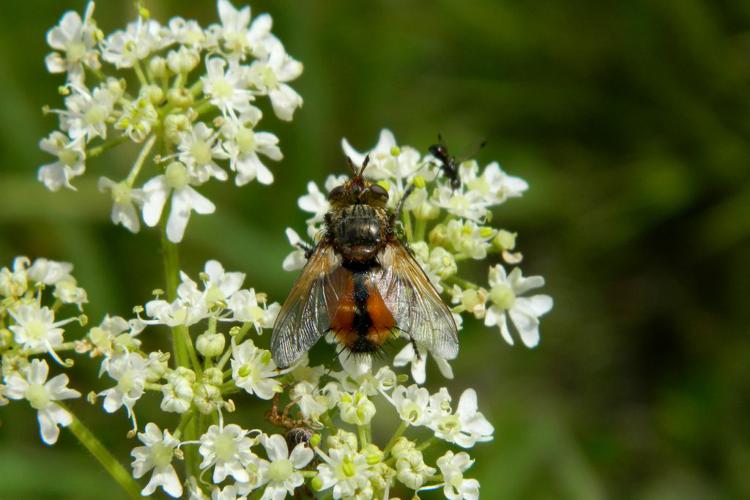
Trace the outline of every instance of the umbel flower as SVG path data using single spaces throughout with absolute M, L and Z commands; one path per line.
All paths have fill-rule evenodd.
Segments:
M 196 22 L 174 17 L 164 25 L 153 19 L 145 8 L 140 7 L 138 19 L 105 37 L 94 20 L 94 2 L 89 3 L 83 16 L 69 11 L 47 35 L 52 51 L 47 58 L 47 69 L 53 73 L 65 73 L 66 83 L 60 90 L 65 97 L 63 108 L 53 110 L 60 118 L 59 128 L 39 143 L 42 149 L 56 158 L 38 169 L 38 178 L 49 190 L 74 189 L 75 178 L 85 175 L 89 160 L 127 142 L 139 143 L 141 150 L 127 175 L 119 179 L 116 167 L 100 176 L 99 189 L 110 194 L 113 201 L 112 222 L 138 233 L 141 217 L 148 227 L 164 224 L 169 241 L 181 242 L 192 212 L 207 216 L 217 208 L 201 191 L 209 181 L 226 182 L 233 171 L 235 184 L 240 187 L 255 180 L 264 185 L 273 183 L 273 175 L 266 162 L 283 159 L 276 135 L 257 129 L 264 115 L 259 107 L 265 99 L 279 120 L 291 121 L 304 101 L 289 84 L 302 74 L 303 65 L 289 55 L 281 41 L 271 33 L 271 17 L 263 14 L 252 19 L 249 7 L 237 9 L 227 0 L 218 0 L 217 8 L 221 22 L 204 28 Z
M 115 165 L 102 167 L 97 186 L 112 199 L 111 221 L 137 233 L 142 226 L 161 228 L 167 287 L 133 308 L 131 314 L 107 314 L 76 338 L 73 324 L 88 325 L 82 311 L 89 298 L 73 277 L 71 264 L 21 257 L 0 270 L 0 405 L 25 399 L 36 413 L 43 442 L 54 445 L 65 426 L 99 459 L 111 476 L 133 496 L 159 494 L 197 499 L 282 498 L 303 494 L 337 498 L 412 498 L 427 490 L 441 491 L 447 498 L 478 498 L 480 485 L 470 474 L 472 448 L 493 440 L 494 428 L 479 406 L 478 390 L 468 387 L 457 393 L 428 378 L 428 364 L 434 364 L 444 379 L 461 378 L 446 360 L 429 352 L 428 346 L 393 334 L 399 350 L 394 359 L 340 355 L 336 364 L 313 365 L 306 354 L 294 365 L 279 370 L 267 346 L 280 304 L 244 282 L 248 276 L 209 259 L 198 273 L 178 268 L 177 249 L 193 214 L 208 215 L 218 209 L 203 187 L 211 182 L 272 184 L 274 177 L 268 162 L 283 159 L 278 137 L 261 129 L 264 107 L 283 121 L 291 121 L 303 100 L 290 85 L 303 69 L 272 33 L 272 18 L 217 0 L 218 22 L 207 26 L 177 17 L 162 24 L 141 7 L 135 20 L 107 35 L 96 26 L 93 1 L 82 15 L 69 11 L 49 33 L 48 71 L 65 75 L 58 126 L 39 146 L 54 157 L 38 169 L 38 178 L 51 191 L 73 188 L 91 160 L 129 141 L 141 148 L 124 176 Z M 410 191 L 396 228 L 439 293 L 449 302 L 458 328 L 469 315 L 497 328 L 510 345 L 517 336 L 529 348 L 539 343 L 539 319 L 553 308 L 551 297 L 534 291 L 545 284 L 540 276 L 523 277 L 514 231 L 490 224 L 494 213 L 529 189 L 527 182 L 504 171 L 496 161 L 484 166 L 471 159 L 458 165 L 458 184 L 444 177 L 437 158 L 396 141 L 394 134 L 384 129 L 373 149 L 361 153 L 343 139 L 343 151 L 357 164 L 369 155 L 367 176 L 388 191 L 391 210 Z M 64 403 L 80 396 L 64 373 L 50 377 L 50 358 L 56 371 L 73 366 L 61 353 L 89 356 L 101 376 L 86 398 L 113 418 L 128 418 L 133 425 L 130 475 Z M 310 215 L 305 229 L 285 231 L 294 250 L 282 263 L 284 270 L 297 270 L 306 263 L 305 238 L 314 246 L 329 208 L 328 194 L 347 177 L 331 175 L 320 186 L 311 181 L 297 204 Z M 267 423 L 234 414 L 247 405 L 265 409 Z M 469 277 L 487 272 L 488 284 L 474 283 Z M 153 341 L 166 332 L 171 333 L 171 343 Z M 170 345 L 166 353 L 153 346 Z

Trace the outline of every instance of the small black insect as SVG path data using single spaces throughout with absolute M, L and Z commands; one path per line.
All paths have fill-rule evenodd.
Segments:
M 441 134 L 438 134 L 438 143 L 431 145 L 428 149 L 429 153 L 439 161 L 439 166 L 442 171 L 444 176 L 449 179 L 452 189 L 457 191 L 461 186 L 461 182 L 459 174 L 459 167 L 462 161 L 449 153 L 446 145 Z M 483 148 L 486 142 L 485 140 L 480 144 L 479 149 Z

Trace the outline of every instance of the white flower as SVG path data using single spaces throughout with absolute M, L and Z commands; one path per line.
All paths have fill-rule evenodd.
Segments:
M 286 228 L 285 233 L 290 244 L 294 249 L 291 253 L 286 256 L 282 264 L 282 268 L 286 271 L 298 270 L 303 268 L 307 261 L 305 251 L 299 246 L 302 241 L 297 232 L 290 228 Z
M 428 477 L 435 474 L 436 469 L 425 464 L 422 453 L 419 450 L 413 449 L 406 452 L 399 454 L 395 464 L 397 473 L 398 480 L 411 489 L 418 490 L 424 483 Z
M 106 315 L 99 326 L 91 328 L 88 334 L 88 338 L 95 349 L 93 355 L 101 354 L 110 357 L 117 351 L 124 352 L 137 349 L 141 343 L 135 336 L 142 331 L 137 321 L 129 322 L 122 317 Z
M 444 388 L 430 397 L 430 406 L 431 420 L 427 426 L 434 431 L 436 437 L 458 445 L 464 448 L 470 448 L 477 442 L 483 442 L 491 440 L 495 429 L 478 410 L 476 392 L 472 389 L 467 389 L 462 393 L 455 413 L 453 413 L 450 404 L 450 396 Z
M 317 421 L 322 414 L 329 408 L 329 403 L 328 399 L 325 395 L 321 394 L 316 385 L 307 381 L 301 381 L 294 385 L 290 393 L 291 400 L 295 402 L 300 410 L 300 412 L 305 419 L 310 420 Z
M 111 219 L 114 224 L 120 224 L 135 234 L 140 230 L 140 219 L 137 207 L 143 205 L 144 199 L 144 195 L 142 189 L 135 189 L 130 186 L 124 181 L 119 183 L 105 177 L 100 177 L 98 184 L 98 188 L 100 192 L 104 192 L 109 191 L 113 202 L 113 207 L 111 213 Z
M 200 47 L 205 44 L 207 38 L 205 32 L 197 22 L 193 20 L 186 20 L 180 17 L 172 17 L 168 24 L 169 36 L 173 42 L 192 47 Z
M 462 181 L 462 185 L 467 189 L 480 195 L 483 199 L 483 203 L 487 206 L 497 205 L 503 203 L 507 198 L 520 197 L 528 188 L 528 183 L 519 177 L 510 176 L 503 172 L 498 163 L 494 162 L 490 163 L 482 172 L 481 176 L 477 175 L 479 169 L 476 161 L 471 161 L 460 164 L 459 173 Z
M 240 288 L 245 278 L 245 274 L 240 272 L 226 272 L 220 262 L 214 260 L 210 260 L 205 263 L 203 276 L 205 291 L 205 301 L 210 306 L 219 303 L 224 303 L 236 293 Z M 190 281 L 188 277 L 185 273 L 181 273 L 183 282 Z
M 216 163 L 214 159 L 226 159 L 227 156 L 218 140 L 218 133 L 202 122 L 198 122 L 187 132 L 180 135 L 179 150 L 178 156 L 181 162 L 187 166 L 191 177 L 195 178 L 197 182 L 202 184 L 213 177 L 224 182 L 228 177 L 226 172 Z
M 427 389 L 414 384 L 408 387 L 397 386 L 394 390 L 391 396 L 390 401 L 394 406 L 399 415 L 402 420 L 412 426 L 421 426 L 426 424 L 430 421 L 431 416 L 428 410 L 430 395 Z
M 273 182 L 273 174 L 259 158 L 259 153 L 274 161 L 282 160 L 283 156 L 278 146 L 278 138 L 273 134 L 266 132 L 257 132 L 239 123 L 229 121 L 222 132 L 228 140 L 223 142 L 223 146 L 230 159 L 230 168 L 237 173 L 235 180 L 236 185 L 241 186 L 256 179 L 262 184 L 268 185 Z
M 544 286 L 544 279 L 540 276 L 523 277 L 520 268 L 514 268 L 508 276 L 503 266 L 499 264 L 489 269 L 489 283 L 490 287 L 489 296 L 492 306 L 486 311 L 485 326 L 499 326 L 502 337 L 512 346 L 513 342 L 508 326 L 507 318 L 508 314 L 526 347 L 535 347 L 539 341 L 539 317 L 550 311 L 553 306 L 553 300 L 550 296 L 542 294 L 525 297 L 520 296 L 528 291 Z
M 489 227 L 481 227 L 474 222 L 469 220 L 463 220 L 451 219 L 445 227 L 445 232 L 443 236 L 446 242 L 450 244 L 459 255 L 471 257 L 473 259 L 481 260 L 487 257 L 487 253 L 491 245 L 490 241 L 495 236 L 496 231 Z
M 356 425 L 365 425 L 369 424 L 375 414 L 376 410 L 375 405 L 370 401 L 365 393 L 357 391 L 352 394 L 348 393 L 341 394 L 338 402 L 338 406 L 341 418 L 344 422 Z
M 463 472 L 473 465 L 473 461 L 466 452 L 461 452 L 455 454 L 451 451 L 447 451 L 444 455 L 437 459 L 437 464 L 443 477 L 444 483 L 443 491 L 446 498 L 453 500 L 465 499 L 470 500 L 475 500 L 479 498 L 479 482 L 475 479 L 464 479 Z
M 313 451 L 303 443 L 299 444 L 289 453 L 286 441 L 283 436 L 277 434 L 263 437 L 261 441 L 266 451 L 269 461 L 261 461 L 261 477 L 266 486 L 262 499 L 282 499 L 293 494 L 295 489 L 304 483 L 304 477 L 299 471 L 311 461 L 314 455 Z
M 21 256 L 14 259 L 12 272 L 7 266 L 0 269 L 0 295 L 7 297 L 19 297 L 27 291 L 29 275 L 28 277 L 27 269 L 30 263 L 29 258 Z
M 160 486 L 166 494 L 176 498 L 182 496 L 183 490 L 181 482 L 172 464 L 175 451 L 180 443 L 166 429 L 162 432 L 156 424 L 148 423 L 145 428 L 145 432 L 138 433 L 138 438 L 145 446 L 136 447 L 131 451 L 131 455 L 134 459 L 132 465 L 134 478 L 140 478 L 153 469 L 150 480 L 140 493 L 145 496 L 151 495 Z
M 257 57 L 265 57 L 266 53 L 265 43 L 270 35 L 271 23 L 271 18 L 267 15 L 258 16 L 251 26 L 250 21 L 251 16 L 250 7 L 246 6 L 239 10 L 234 7 L 228 0 L 219 0 L 217 4 L 219 17 L 222 25 L 212 27 L 217 33 L 217 37 L 223 41 L 223 47 L 232 56 L 243 60 L 247 53 L 251 53 Z
M 308 194 L 299 198 L 298 205 L 302 210 L 313 213 L 313 217 L 307 223 L 313 223 L 323 221 L 324 216 L 330 209 L 330 204 L 326 196 L 319 189 L 316 183 L 310 181 L 307 185 Z
M 54 312 L 46 306 L 40 307 L 38 303 L 34 302 L 29 304 L 22 304 L 8 311 L 14 320 L 16 324 L 8 326 L 14 335 L 15 341 L 26 349 L 32 350 L 51 351 L 62 344 L 64 330 L 60 327 L 77 319 L 78 318 L 70 318 L 56 322 L 54 320 Z
M 121 115 L 114 125 L 115 129 L 123 131 L 133 141 L 137 143 L 142 142 L 150 133 L 153 127 L 157 124 L 159 117 L 158 113 L 149 96 L 147 95 L 142 95 L 137 98 L 124 104 Z
M 162 386 L 163 399 L 160 408 L 166 412 L 184 413 L 189 409 L 193 399 L 194 394 L 193 385 L 196 379 L 195 373 L 190 369 L 183 367 L 179 367 L 166 376 L 167 383 Z
M 162 36 L 162 28 L 157 21 L 139 18 L 136 22 L 129 23 L 125 31 L 119 30 L 112 33 L 103 43 L 104 48 L 102 56 L 106 61 L 112 63 L 119 69 L 132 67 L 140 60 L 144 59 L 153 52 L 166 46 L 170 41 Z
M 197 284 L 184 273 L 180 273 L 182 281 L 177 289 L 177 298 L 171 303 L 164 300 L 158 299 L 147 302 L 145 306 L 146 315 L 155 319 L 151 323 L 164 324 L 171 327 L 181 325 L 190 326 L 204 319 L 209 315 L 205 292 L 199 290 Z
M 236 116 L 235 112 L 240 111 L 246 107 L 250 101 L 254 99 L 251 93 L 246 87 L 241 73 L 239 64 L 230 62 L 227 69 L 227 61 L 218 57 L 213 57 L 206 60 L 206 76 L 200 77 L 203 84 L 203 93 L 208 96 L 211 103 L 218 108 L 225 115 Z
M 336 448 L 332 447 L 327 455 L 319 453 L 325 462 L 317 466 L 319 478 L 321 482 L 321 491 L 333 487 L 333 498 L 351 498 L 357 490 L 361 490 L 369 487 L 369 480 L 372 475 L 372 471 L 366 461 L 366 457 L 348 447 Z
M 424 384 L 426 377 L 426 363 L 429 356 L 428 351 L 426 347 L 417 343 L 417 350 L 415 350 L 413 344 L 409 341 L 394 358 L 392 366 L 399 367 L 411 364 L 411 373 L 412 377 L 417 384 Z M 441 374 L 448 379 L 453 379 L 453 370 L 447 360 L 434 354 L 433 358 Z
M 61 19 L 59 24 L 47 32 L 47 42 L 51 47 L 60 52 L 50 52 L 45 59 L 47 70 L 51 73 L 58 73 L 67 72 L 68 81 L 77 81 L 82 82 L 84 78 L 84 66 L 93 69 L 98 69 L 100 65 L 98 57 L 97 43 L 98 31 L 92 17 L 94 9 L 94 2 L 89 2 L 87 6 L 82 20 L 77 12 L 71 11 L 66 12 Z
M 76 85 L 72 86 L 73 94 L 65 99 L 66 110 L 61 112 L 60 127 L 73 139 L 83 138 L 87 143 L 98 136 L 105 140 L 107 136 L 107 121 L 113 110 L 117 98 L 105 83 L 90 93 L 85 89 Z
M 274 112 L 279 119 L 291 122 L 295 110 L 303 105 L 303 98 L 286 83 L 295 79 L 302 73 L 303 69 L 302 63 L 291 58 L 286 52 L 280 41 L 274 39 L 274 43 L 270 43 L 270 53 L 267 61 L 257 61 L 252 64 L 249 71 L 249 78 L 260 93 L 269 95 Z
M 264 328 L 271 328 L 280 309 L 279 303 L 274 303 L 266 307 L 265 298 L 260 299 L 253 288 L 248 290 L 241 290 L 233 294 L 227 302 L 227 308 L 233 313 L 229 320 L 234 321 L 252 323 L 257 332 L 261 333 Z
M 366 156 L 369 156 L 369 163 L 365 173 L 367 177 L 377 180 L 388 180 L 393 181 L 397 184 L 391 187 L 389 202 L 393 208 L 403 193 L 407 183 L 403 182 L 411 180 L 419 171 L 425 177 L 430 177 L 429 173 L 422 168 L 426 165 L 421 159 L 419 152 L 413 148 L 407 146 L 399 147 L 393 134 L 389 129 L 382 129 L 379 135 L 378 142 L 371 150 L 364 152 L 359 152 L 352 147 L 346 138 L 342 138 L 342 148 L 345 154 L 352 162 L 356 166 L 362 165 Z
M 276 393 L 281 391 L 281 383 L 272 378 L 279 374 L 270 352 L 266 350 L 257 348 L 251 340 L 247 340 L 241 344 L 233 346 L 231 363 L 232 371 L 232 376 L 237 386 L 252 394 L 256 394 L 260 399 L 270 400 Z
M 449 214 L 475 221 L 484 221 L 487 217 L 488 211 L 483 197 L 479 192 L 469 189 L 454 190 L 450 185 L 445 184 L 438 187 L 433 193 L 433 198 L 438 206 L 446 210 Z M 467 187 L 463 184 L 462 188 Z
M 179 162 L 173 162 L 168 165 L 164 174 L 153 178 L 144 185 L 145 202 L 143 208 L 143 218 L 145 223 L 152 227 L 158 224 L 164 207 L 170 194 L 172 195 L 171 209 L 167 223 L 167 236 L 170 241 L 177 243 L 182 240 L 191 212 L 194 211 L 199 214 L 212 214 L 215 210 L 215 205 L 209 200 L 194 189 L 191 185 L 199 185 L 201 182 L 191 175 L 185 165 Z
M 37 417 L 43 442 L 50 445 L 55 444 L 59 435 L 58 425 L 67 426 L 72 422 L 72 416 L 55 402 L 80 397 L 80 393 L 67 387 L 69 380 L 66 374 L 60 374 L 47 381 L 49 368 L 45 360 L 32 359 L 31 364 L 24 369 L 22 375 L 14 371 L 5 381 L 5 397 L 15 400 L 26 399 L 37 412 Z
M 212 479 L 217 484 L 223 481 L 229 476 L 240 482 L 248 482 L 250 478 L 245 468 L 250 463 L 258 458 L 252 453 L 251 448 L 255 443 L 248 435 L 248 431 L 235 424 L 230 424 L 221 428 L 216 425 L 211 425 L 205 434 L 201 435 L 199 452 L 203 457 L 200 469 L 214 468 Z
M 143 396 L 148 374 L 148 359 L 137 353 L 124 353 L 113 357 L 102 365 L 104 369 L 118 384 L 114 387 L 103 391 L 98 394 L 104 397 L 103 406 L 106 412 L 112 413 L 125 406 L 129 417 L 133 418 L 133 406 Z
M 72 140 L 65 135 L 58 131 L 54 131 L 48 137 L 41 140 L 39 145 L 42 150 L 57 157 L 57 161 L 41 166 L 38 171 L 38 180 L 44 183 L 45 187 L 51 191 L 56 191 L 63 187 L 75 190 L 70 181 L 74 178 L 81 175 L 85 172 L 85 162 L 86 156 L 82 139 Z

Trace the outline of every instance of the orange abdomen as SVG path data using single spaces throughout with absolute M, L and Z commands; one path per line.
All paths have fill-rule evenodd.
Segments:
M 347 281 L 331 322 L 331 329 L 342 344 L 352 352 L 373 352 L 378 350 L 389 338 L 393 329 L 396 325 L 393 315 L 384 302 L 377 288 L 371 282 L 368 271 L 354 271 L 347 276 Z

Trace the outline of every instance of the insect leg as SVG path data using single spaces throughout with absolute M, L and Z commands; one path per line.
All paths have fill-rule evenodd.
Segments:
M 400 200 L 399 201 L 395 211 L 395 221 L 400 219 L 405 201 L 408 197 L 413 192 L 415 188 L 415 183 L 411 182 L 404 192 Z

